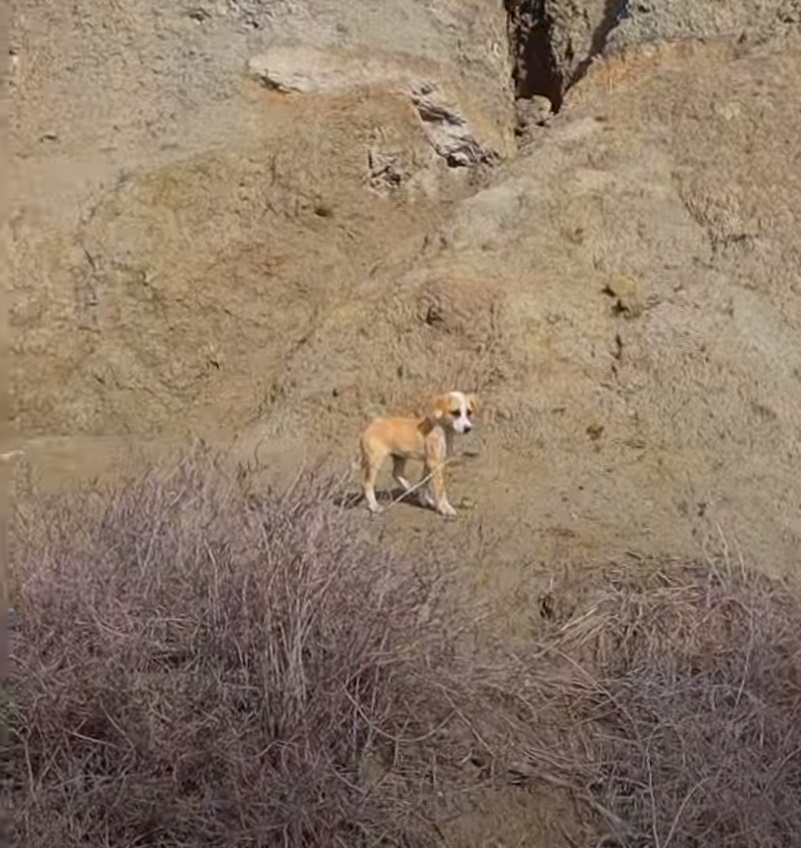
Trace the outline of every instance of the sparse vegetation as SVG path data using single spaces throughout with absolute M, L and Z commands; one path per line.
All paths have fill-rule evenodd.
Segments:
M 15 641 L 12 759 L 17 837 L 24 845 L 335 845 L 420 843 L 425 829 L 417 809 L 430 760 L 442 752 L 442 726 L 454 709 L 448 699 L 457 697 L 441 672 L 448 659 L 442 612 L 433 601 L 436 583 L 353 539 L 336 510 L 326 509 L 330 484 L 310 476 L 291 491 L 251 498 L 243 481 L 228 478 L 211 455 L 189 457 L 170 475 L 152 474 L 101 503 L 89 496 L 61 507 L 57 501 L 19 517 L 15 592 L 21 623 Z M 390 774 L 379 780 L 384 756 L 394 764 Z M 364 770 L 373 756 L 375 788 Z
M 489 784 L 518 793 L 545 783 L 558 787 L 588 812 L 594 840 L 606 845 L 688 848 L 692 846 L 792 846 L 801 831 L 801 603 L 791 589 L 718 562 L 617 565 L 555 586 L 555 615 L 539 639 L 475 652 L 470 646 L 477 611 L 458 598 L 449 573 L 405 562 L 359 538 L 357 519 L 333 505 L 336 485 L 316 474 L 304 475 L 290 491 L 253 493 L 245 473 L 229 475 L 220 459 L 202 451 L 187 458 L 170 473 L 153 473 L 120 490 L 21 504 L 14 523 L 11 598 L 19 617 L 13 633 L 7 764 L 13 840 L 25 846 L 331 846 L 443 844 L 442 817 L 457 814 Z M 524 832 L 518 844 L 541 844 Z
M 775 848 L 798 845 L 801 832 L 801 604 L 797 590 L 731 565 L 725 558 L 714 563 L 666 562 L 612 567 L 581 581 L 582 600 L 577 610 L 548 642 L 548 653 L 557 669 L 574 668 L 572 679 L 546 674 L 543 691 L 557 718 L 550 749 L 542 747 L 528 759 L 565 781 L 588 788 L 586 799 L 604 818 L 614 839 L 604 844 L 682 848 L 711 845 L 735 848 Z M 566 747 L 565 721 L 574 729 L 573 748 Z

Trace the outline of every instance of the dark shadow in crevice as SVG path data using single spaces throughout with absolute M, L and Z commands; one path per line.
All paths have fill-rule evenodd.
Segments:
M 508 19 L 509 40 L 514 61 L 513 76 L 516 98 L 527 99 L 539 94 L 546 97 L 551 101 L 553 112 L 558 112 L 562 104 L 563 80 L 555 62 L 551 48 L 551 21 L 546 17 L 544 0 L 504 0 Z
M 537 95 L 545 96 L 551 101 L 553 112 L 558 112 L 563 104 L 564 94 L 585 76 L 594 58 L 602 54 L 609 34 L 628 12 L 628 0 L 606 0 L 601 20 L 593 32 L 587 54 L 566 79 L 561 71 L 552 47 L 553 37 L 553 22 L 546 11 L 545 0 L 504 0 L 508 23 L 508 36 L 514 61 L 513 76 L 516 98 L 527 99 Z M 563 57 L 570 64 L 570 55 Z

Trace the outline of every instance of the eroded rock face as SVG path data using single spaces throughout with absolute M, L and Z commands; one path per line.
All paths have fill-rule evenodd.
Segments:
M 513 151 L 514 104 L 509 83 L 504 10 L 488 0 L 416 2 L 392 5 L 370 0 L 345 4 L 321 0 L 160 5 L 136 0 L 123 8 L 104 3 L 46 7 L 22 0 L 9 38 L 15 70 L 10 83 L 13 162 L 10 185 L 10 249 L 13 421 L 29 437 L 60 433 L 158 433 L 172 422 L 227 421 L 231 413 L 213 397 L 250 394 L 246 419 L 266 406 L 281 357 L 303 340 L 328 295 L 392 254 L 402 235 L 425 229 L 432 204 L 469 192 L 469 179 L 452 173 L 508 157 Z M 232 330 L 242 320 L 250 329 Z
M 502 157 L 504 138 L 497 131 L 483 132 L 478 130 L 467 109 L 459 102 L 458 87 L 448 96 L 436 80 L 447 80 L 451 73 L 443 68 L 429 64 L 396 61 L 359 52 L 326 51 L 303 47 L 277 47 L 269 52 L 253 57 L 248 64 L 248 71 L 270 89 L 287 94 L 330 94 L 384 88 L 410 101 L 415 108 L 433 149 L 452 167 L 497 163 Z
M 604 55 L 650 43 L 661 43 L 674 40 L 736 38 L 756 41 L 776 35 L 801 31 L 801 0 L 733 0 L 723 3 L 712 0 L 648 0 L 642 3 L 631 0 L 506 0 L 509 19 L 518 96 L 527 98 L 536 95 L 545 95 L 559 108 L 565 93 L 583 77 L 594 60 Z
M 617 25 L 610 34 L 609 49 L 614 49 L 637 46 L 644 43 L 683 39 L 737 38 L 742 40 L 759 41 L 773 36 L 801 31 L 801 0 L 734 0 L 724 3 L 708 0 L 704 3 L 693 0 L 649 0 L 645 2 L 633 2 L 629 1 L 623 5 Z

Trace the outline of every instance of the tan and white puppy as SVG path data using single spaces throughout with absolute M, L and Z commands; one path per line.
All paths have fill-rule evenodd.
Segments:
M 360 442 L 361 452 L 362 484 L 368 507 L 372 513 L 380 511 L 375 492 L 375 483 L 380 467 L 389 455 L 393 459 L 393 478 L 406 491 L 412 488 L 404 476 L 406 462 L 410 459 L 424 462 L 421 491 L 422 504 L 435 508 L 441 515 L 454 516 L 456 512 L 447 499 L 444 476 L 444 464 L 451 454 L 454 434 L 467 434 L 472 428 L 472 418 L 478 410 L 479 401 L 475 395 L 454 391 L 435 398 L 432 412 L 424 418 L 393 417 L 375 419 L 363 431 Z

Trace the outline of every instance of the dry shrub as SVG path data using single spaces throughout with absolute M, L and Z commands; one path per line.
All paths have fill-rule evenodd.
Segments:
M 528 752 L 532 773 L 587 790 L 580 793 L 605 819 L 610 833 L 604 844 L 682 848 L 713 846 L 737 848 L 774 848 L 798 846 L 801 833 L 801 601 L 797 589 L 723 563 L 665 562 L 615 566 L 584 580 L 580 608 L 540 646 L 550 666 L 531 679 L 537 704 L 547 704 L 550 748 L 541 744 Z
M 636 563 L 589 571 L 558 584 L 548 614 L 572 597 L 576 607 L 542 637 L 516 646 L 483 644 L 481 657 L 471 649 L 475 606 L 464 604 L 440 567 L 415 567 L 358 538 L 364 517 L 333 507 L 339 485 L 308 473 L 288 492 L 251 493 L 246 474 L 230 476 L 215 456 L 200 451 L 168 473 L 154 473 L 122 489 L 18 506 L 12 537 L 13 567 L 10 594 L 19 619 L 13 635 L 6 765 L 14 843 L 37 848 L 56 846 L 420 846 L 444 843 L 447 821 L 515 786 L 547 781 L 576 802 L 566 838 L 573 844 L 666 848 L 776 848 L 797 845 L 801 826 L 801 598 L 785 585 L 722 565 L 686 562 Z M 498 824 L 520 845 L 541 844 L 539 833 L 521 832 L 499 814 Z
M 460 636 L 441 600 L 440 579 L 355 539 L 353 519 L 331 505 L 337 486 L 314 473 L 304 477 L 288 492 L 249 493 L 243 476 L 229 477 L 213 455 L 195 453 L 170 473 L 154 473 L 108 495 L 75 495 L 18 509 L 13 545 L 16 556 L 10 594 L 20 621 L 13 638 L 10 733 L 6 754 L 16 843 L 28 846 L 334 846 L 430 844 L 432 826 L 425 813 L 435 777 L 447 791 L 449 765 L 463 757 L 471 735 L 458 707 L 473 696 L 451 673 L 454 640 Z M 459 783 L 460 767 L 452 766 L 453 788 Z

